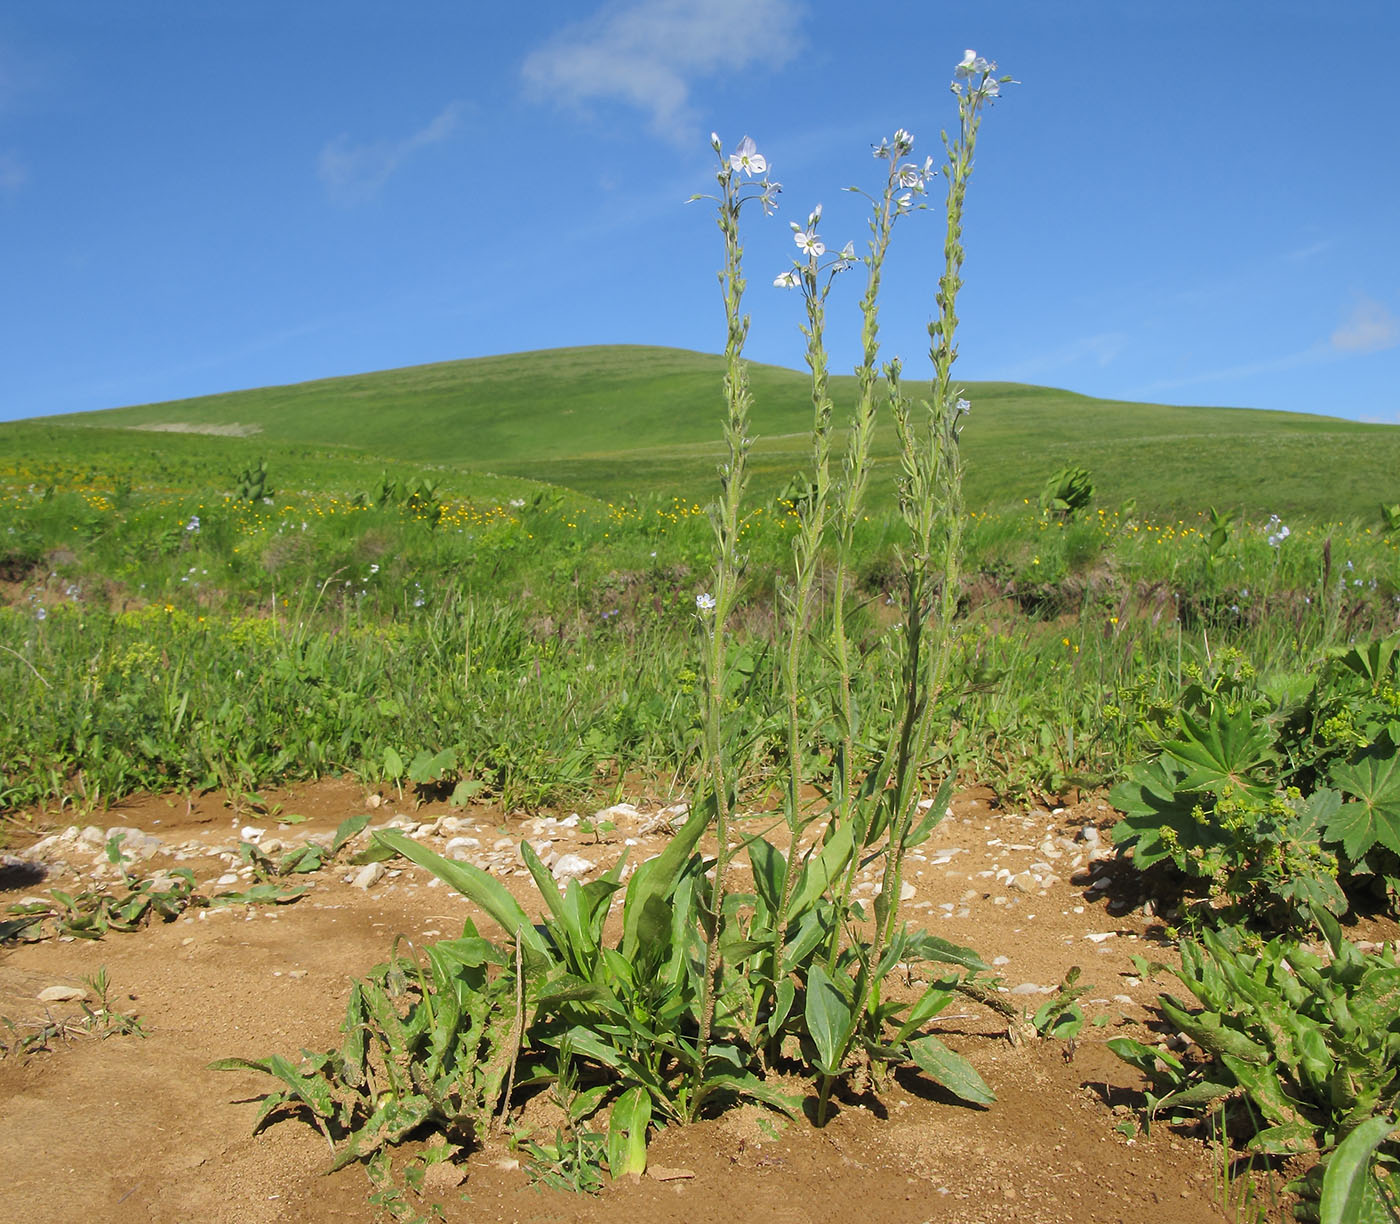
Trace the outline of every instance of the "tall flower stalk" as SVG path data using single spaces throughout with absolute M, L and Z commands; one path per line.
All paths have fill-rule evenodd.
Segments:
M 825 303 L 835 276 L 854 266 L 854 246 L 848 243 L 836 257 L 823 260 L 828 251 L 817 230 L 823 211 L 818 203 L 804 227 L 791 223 L 795 243 L 802 257 L 773 282 L 780 287 L 800 288 L 804 298 L 806 319 L 801 329 L 807 341 L 805 358 L 811 374 L 812 426 L 812 475 L 792 501 L 799 518 L 793 542 L 793 575 L 791 585 L 782 589 L 780 595 L 786 639 L 779 663 L 786 707 L 786 773 L 783 810 L 788 833 L 766 990 L 774 992 L 784 975 L 782 960 L 788 932 L 790 902 L 797 871 L 801 836 L 810 822 L 801 792 L 807 776 L 806 730 L 802 719 L 807 691 L 803 681 L 803 664 L 809 645 L 827 527 L 831 485 L 832 403 L 828 388 L 828 361 L 824 346 Z
M 703 1104 L 703 1085 L 718 995 L 724 974 L 723 936 L 725 895 L 732 851 L 730 840 L 733 797 L 725 751 L 724 717 L 728 622 L 738 597 L 742 560 L 739 546 L 742 502 L 748 473 L 751 395 L 742 355 L 750 321 L 741 308 L 745 289 L 739 223 L 744 206 L 758 201 L 767 213 L 773 210 L 780 185 L 769 180 L 766 160 L 747 135 L 726 159 L 719 136 L 712 134 L 711 145 L 719 158 L 718 197 L 705 197 L 717 202 L 717 222 L 724 239 L 725 263 L 719 274 L 727 324 L 724 385 L 726 462 L 720 469 L 720 498 L 710 511 L 717 551 L 711 591 L 697 597 L 703 644 L 702 774 L 708 800 L 713 806 L 717 850 L 706 908 L 705 960 L 695 1065 L 696 1087 L 690 1106 L 692 1118 Z
M 962 284 L 962 217 L 982 113 L 1010 77 L 996 77 L 996 65 L 967 51 L 951 87 L 959 106 L 959 129 L 955 137 L 942 136 L 946 157 L 942 172 L 947 182 L 944 264 L 936 295 L 937 315 L 928 326 L 932 372 L 931 398 L 915 407 L 903 394 L 898 359 L 885 365 L 887 393 L 900 447 L 899 508 L 909 534 L 902 560 L 902 708 L 888 796 L 889 829 L 882 884 L 875 905 L 876 933 L 870 959 L 877 964 L 899 923 L 905 853 L 926 838 L 943 815 L 949 784 L 932 804 L 926 818 L 917 824 L 920 808 L 919 778 L 934 738 L 936 714 L 956 642 L 963 525 L 962 467 L 959 445 L 962 422 L 970 406 L 953 384 L 952 368 L 956 358 L 956 299 Z
M 840 823 L 852 822 L 853 844 L 865 847 L 880 835 L 883 826 L 878 816 L 884 785 L 883 768 L 858 794 L 855 788 L 854 766 L 859 715 L 853 687 L 854 666 L 845 615 L 851 585 L 857 528 L 862 516 L 870 464 L 870 451 L 882 396 L 879 385 L 879 297 L 884 266 L 897 220 L 911 212 L 916 196 L 923 196 L 932 161 L 922 167 L 900 160 L 912 153 L 914 137 L 902 128 L 873 148 L 874 156 L 889 163 L 883 194 L 878 199 L 855 187 L 849 189 L 868 198 L 872 206 L 866 288 L 861 300 L 862 330 L 862 361 L 856 368 L 858 395 L 843 471 L 838 507 L 834 516 L 836 551 L 833 584 L 831 641 L 838 684 L 837 723 L 841 736 L 833 778 L 833 818 Z M 860 858 L 853 854 L 845 872 L 838 903 L 843 908 L 848 904 Z M 828 951 L 828 964 L 833 962 L 838 950 L 834 936 Z

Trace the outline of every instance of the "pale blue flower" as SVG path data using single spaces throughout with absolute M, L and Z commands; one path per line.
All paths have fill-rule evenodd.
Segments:
M 766 158 L 757 151 L 756 143 L 746 134 L 729 158 L 730 166 L 735 173 L 744 173 L 750 176 L 765 174 L 767 170 Z
M 697 595 L 695 601 L 697 610 L 703 613 L 708 613 L 714 610 L 716 606 L 716 601 L 713 596 L 707 592 Z

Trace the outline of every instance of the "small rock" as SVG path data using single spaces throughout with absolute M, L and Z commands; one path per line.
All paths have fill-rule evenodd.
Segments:
M 384 877 L 385 869 L 382 863 L 377 862 L 364 865 L 351 881 L 351 887 L 363 890 L 368 890 L 376 884 Z
M 1089 941 L 1097 944 L 1114 937 L 1117 932 L 1097 932 L 1085 934 L 1085 939 Z
M 42 989 L 36 997 L 40 1002 L 51 1003 L 79 1002 L 86 1000 L 88 996 L 86 991 L 78 987 L 55 985 Z
M 1024 995 L 1047 994 L 1052 992 L 1053 987 L 1046 987 L 1030 982 L 1025 982 L 1010 989 L 1009 993 L 1015 995 Z
M 669 1181 L 693 1179 L 695 1175 L 694 1171 L 688 1168 L 672 1168 L 653 1164 L 649 1164 L 646 1171 L 646 1175 L 654 1180 L 665 1182 Z
M 240 830 L 240 839 L 254 844 L 258 844 L 266 833 L 266 829 L 250 825 L 245 825 Z
M 120 852 L 127 859 L 136 858 L 149 859 L 161 850 L 163 844 L 161 839 L 134 828 L 117 826 L 108 829 L 102 844 L 103 849 L 113 837 L 121 837 Z
M 912 883 L 904 882 L 901 888 L 901 900 L 911 900 L 916 894 L 916 888 Z
M 230 872 L 220 876 L 215 882 L 217 886 L 230 886 L 239 882 L 239 877 L 237 873 Z
M 1101 836 L 1097 827 L 1090 825 L 1084 825 L 1076 839 L 1088 845 L 1098 845 L 1101 840 Z
M 481 846 L 478 838 L 460 836 L 451 838 L 447 843 L 444 851 L 446 856 L 454 858 L 464 858 L 468 856 L 464 853 L 459 853 Z
M 564 854 L 555 861 L 551 870 L 555 879 L 561 881 L 571 878 L 582 877 L 595 869 L 596 863 L 575 854 Z
M 308 977 L 309 971 L 305 969 L 296 969 L 288 972 L 287 977 L 300 979 Z
M 376 794 L 371 794 L 365 799 L 365 804 L 369 809 L 374 810 L 380 807 L 384 801 L 380 795 Z
M 95 826 L 86 826 L 77 836 L 76 840 L 80 845 L 95 849 L 105 846 L 107 838 L 103 830 Z
M 641 819 L 642 815 L 634 805 L 626 803 L 619 803 L 598 811 L 593 818 L 595 824 L 610 820 L 615 822 L 621 820 L 637 821 Z
M 281 839 L 273 837 L 263 839 L 259 844 L 259 848 L 265 853 L 270 855 L 282 852 L 286 849 L 286 843 Z

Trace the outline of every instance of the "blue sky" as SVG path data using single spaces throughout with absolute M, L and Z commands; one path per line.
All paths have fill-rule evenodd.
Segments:
M 464 357 L 589 343 L 647 343 L 716 351 L 723 345 L 719 236 L 706 205 L 683 202 L 712 186 L 711 129 L 729 146 L 752 134 L 784 188 L 779 216 L 747 218 L 751 359 L 800 365 L 799 298 L 770 286 L 794 254 L 788 223 L 822 202 L 827 245 L 866 240 L 861 202 L 842 188 L 877 185 L 870 144 L 903 125 L 930 154 L 955 113 L 946 85 L 965 48 L 975 48 L 1019 79 L 985 119 L 968 206 L 960 376 L 1048 384 L 1106 397 L 1309 411 L 1400 423 L 1400 71 L 1400 5 L 1393 0 L 1180 0 L 1172 5 L 1111 0 L 886 0 L 868 5 L 802 0 L 622 0 L 488 4 L 481 0 L 210 2 L 49 0 L 0 6 L 0 419 L 94 409 Z M 898 233 L 883 308 L 885 355 L 901 354 L 908 378 L 926 371 L 926 329 L 942 242 L 938 215 L 911 216 Z M 857 359 L 859 273 L 833 291 L 827 342 L 836 371 Z

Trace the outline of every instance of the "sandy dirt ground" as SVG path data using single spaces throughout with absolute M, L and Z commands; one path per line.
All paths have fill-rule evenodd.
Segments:
M 970 1059 L 998 1097 L 989 1109 L 962 1106 L 916 1075 L 902 1076 L 881 1099 L 843 1100 L 825 1128 L 779 1121 L 750 1108 L 656 1137 L 650 1162 L 681 1177 L 618 1182 L 592 1198 L 533 1187 L 502 1139 L 470 1154 L 445 1202 L 448 1220 L 824 1224 L 863 1218 L 889 1223 L 1188 1224 L 1233 1218 L 1217 1204 L 1212 1151 L 1202 1140 L 1156 1127 L 1150 1137 L 1119 1134 L 1141 1083 L 1103 1044 L 1114 1034 L 1160 1041 L 1151 1004 L 1171 980 L 1143 981 L 1129 958 L 1172 959 L 1160 926 L 1106 850 L 1113 811 L 1093 796 L 1060 808 L 995 809 L 989 791 L 966 791 L 913 863 L 909 918 L 995 962 L 1010 1000 L 1032 1012 L 1074 964 L 1082 967 L 1090 1019 L 1074 1048 L 1053 1040 L 1012 1047 L 997 1016 L 969 1002 L 940 1016 L 942 1037 Z M 352 980 L 386 958 L 395 934 L 420 942 L 459 933 L 469 902 L 401 860 L 367 888 L 355 886 L 356 867 L 338 865 L 301 878 L 313 887 L 296 904 L 190 911 L 175 921 L 99 940 L 22 944 L 0 951 L 0 1013 L 21 1028 L 81 1015 L 77 1004 L 42 1004 L 36 996 L 51 985 L 76 986 L 105 966 L 113 1009 L 138 1015 L 146 1035 L 54 1039 L 47 1050 L 0 1060 L 0 1220 L 203 1221 L 215 1224 L 373 1220 L 367 1177 L 358 1165 L 327 1176 L 328 1146 L 315 1130 L 293 1119 L 250 1133 L 259 1098 L 274 1082 L 255 1073 L 210 1071 L 212 1060 L 331 1048 Z M 267 795 L 268 811 L 235 813 L 221 796 L 143 798 L 80 821 L 103 832 L 49 842 L 38 857 L 55 873 L 42 885 L 8 874 L 0 904 L 85 881 L 103 870 L 106 829 L 124 827 L 152 854 L 140 871 L 189 865 L 206 893 L 237 872 L 231 855 L 246 826 L 290 846 L 329 834 L 343 818 L 372 808 L 373 824 L 406 826 L 433 848 L 492 869 L 529 906 L 532 893 L 514 848 L 527 837 L 551 863 L 570 853 L 605 871 L 626 849 L 635 862 L 661 849 L 668 832 L 665 800 L 641 797 L 611 814 L 616 828 L 597 837 L 581 832 L 568 811 L 534 816 L 426 805 L 336 780 Z M 71 820 L 46 819 L 44 832 L 61 834 Z M 307 818 L 279 826 L 278 815 Z

